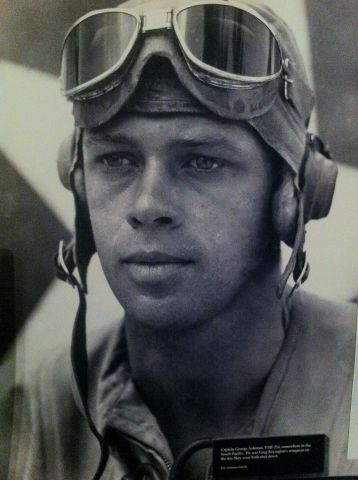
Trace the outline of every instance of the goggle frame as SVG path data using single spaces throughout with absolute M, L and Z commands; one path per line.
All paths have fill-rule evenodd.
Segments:
M 61 88 L 61 92 L 64 96 L 78 100 L 85 100 L 101 95 L 106 92 L 105 88 L 99 89 L 97 93 L 90 90 L 120 70 L 134 51 L 139 37 L 154 31 L 173 29 L 177 41 L 188 67 L 192 74 L 205 83 L 218 87 L 235 89 L 250 88 L 272 81 L 280 76 L 284 68 L 284 61 L 280 45 L 275 31 L 260 14 L 248 5 L 240 2 L 227 0 L 208 0 L 187 3 L 177 8 L 151 9 L 140 14 L 136 11 L 122 8 L 113 8 L 99 9 L 89 12 L 78 19 L 68 30 L 64 38 L 61 57 L 63 63 L 63 55 L 67 39 L 77 26 L 92 17 L 107 13 L 121 13 L 133 17 L 136 21 L 133 33 L 119 60 L 111 67 L 99 75 L 75 87 L 68 89 Z M 280 56 L 280 67 L 276 73 L 265 76 L 247 76 L 226 72 L 203 62 L 193 55 L 183 38 L 177 19 L 180 13 L 194 6 L 218 5 L 229 6 L 236 8 L 252 15 L 266 26 L 274 38 L 278 47 Z M 120 84 L 120 78 L 113 81 L 108 89 L 112 89 Z M 61 78 L 63 83 L 61 66 Z

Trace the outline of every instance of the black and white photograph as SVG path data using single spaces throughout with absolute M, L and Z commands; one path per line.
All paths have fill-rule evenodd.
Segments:
M 357 62 L 358 29 L 357 0 L 125 0 L 0 0 L 0 324 L 0 479 L 11 480 L 222 480 L 358 476 L 358 357 L 355 362 L 358 290 L 358 103 Z

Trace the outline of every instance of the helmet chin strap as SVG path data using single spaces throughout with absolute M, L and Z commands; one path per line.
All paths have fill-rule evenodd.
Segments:
M 308 277 L 309 271 L 309 266 L 307 259 L 306 252 L 304 251 L 305 237 L 306 234 L 304 218 L 304 196 L 302 191 L 299 191 L 297 200 L 298 204 L 297 229 L 294 243 L 290 257 L 282 275 L 279 283 L 276 289 L 276 294 L 278 298 L 282 298 L 285 288 L 290 276 L 292 273 L 295 283 L 288 296 L 291 297 L 292 295 Z
M 276 294 L 278 298 L 283 298 L 282 297 L 291 274 L 295 283 L 288 295 L 289 299 L 293 294 L 307 279 L 310 271 L 310 267 L 307 259 L 307 255 L 304 249 L 306 233 L 305 225 L 308 221 L 305 217 L 305 206 L 304 189 L 306 180 L 305 176 L 306 168 L 310 151 L 311 139 L 311 134 L 306 134 L 306 146 L 298 180 L 299 189 L 297 192 L 297 222 L 295 238 L 290 257 L 288 262 L 283 272 L 279 283 L 276 289 Z
M 85 416 L 90 429 L 100 444 L 101 454 L 98 466 L 92 480 L 99 480 L 104 472 L 109 456 L 109 449 L 104 439 L 97 429 L 92 419 L 89 408 L 88 401 L 88 359 L 87 350 L 86 313 L 87 309 L 86 300 L 86 295 L 87 291 L 85 274 L 86 276 L 87 265 L 83 265 L 83 269 L 79 267 L 76 252 L 75 240 L 73 239 L 66 246 L 63 241 L 60 242 L 59 249 L 55 261 L 58 278 L 69 283 L 72 287 L 76 289 L 79 297 L 79 303 L 72 332 L 71 353 L 71 357 L 72 369 L 83 412 Z M 74 177 L 79 158 L 78 151 L 74 156 L 70 173 L 70 179 L 72 190 L 75 193 Z M 81 131 L 76 143 L 76 151 L 81 140 Z M 73 273 L 76 267 L 79 274 L 79 280 Z
M 84 289 L 73 273 L 68 272 L 68 274 L 62 270 L 61 274 L 65 273 L 68 282 L 77 290 L 79 298 L 79 304 L 72 333 L 71 352 L 71 360 L 73 373 L 79 396 L 81 401 L 81 405 L 90 429 L 100 444 L 101 452 L 100 460 L 96 471 L 93 480 L 99 480 L 104 472 L 109 456 L 109 449 L 102 436 L 98 431 L 93 421 L 89 410 L 88 401 L 88 361 L 86 343 L 86 313 L 87 309 Z

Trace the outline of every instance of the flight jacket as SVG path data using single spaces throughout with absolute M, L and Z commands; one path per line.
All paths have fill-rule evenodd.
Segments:
M 330 438 L 329 475 L 358 475 L 358 461 L 347 461 L 347 445 L 355 345 L 356 309 L 354 305 L 333 303 L 303 292 L 297 292 L 290 306 L 289 323 L 285 339 L 277 359 L 267 379 L 257 410 L 251 436 L 326 434 Z M 72 377 L 69 351 L 43 365 L 30 380 L 15 387 L 16 412 L 14 422 L 10 463 L 9 480 L 80 480 L 92 479 L 99 460 L 99 448 L 80 410 L 78 396 Z M 122 320 L 99 335 L 91 335 L 88 348 L 89 364 L 89 406 L 93 420 L 110 447 L 110 456 L 102 480 L 121 480 L 124 475 L 133 471 L 140 462 L 148 462 L 155 466 L 158 480 L 167 480 L 173 460 L 170 448 L 155 418 L 143 401 L 132 380 Z

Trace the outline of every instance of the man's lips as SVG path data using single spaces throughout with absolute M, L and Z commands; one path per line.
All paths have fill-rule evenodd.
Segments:
M 138 252 L 124 256 L 121 263 L 134 264 L 154 265 L 163 264 L 186 264 L 193 263 L 192 259 L 182 257 L 178 255 L 172 255 L 167 253 L 156 251 L 150 252 Z
M 145 252 L 141 251 L 122 257 L 121 262 L 128 270 L 129 275 L 135 283 L 143 286 L 147 285 L 148 286 L 160 283 L 161 284 L 172 281 L 183 273 L 189 267 L 195 263 L 194 260 L 188 258 L 157 251 Z

